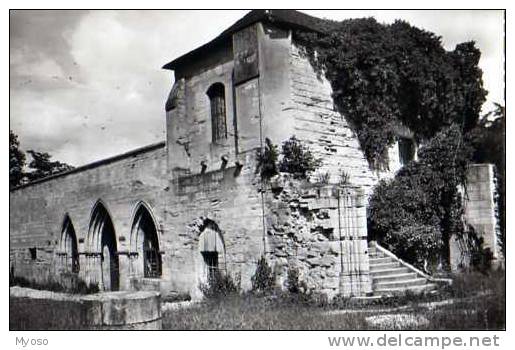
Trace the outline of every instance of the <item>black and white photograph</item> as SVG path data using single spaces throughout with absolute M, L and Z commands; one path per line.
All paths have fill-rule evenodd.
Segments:
M 117 331 L 259 331 L 371 331 L 362 337 L 323 337 L 323 346 L 379 346 L 385 331 L 506 331 L 506 108 L 505 87 L 506 9 L 402 10 L 298 10 L 288 9 L 224 10 L 77 10 L 9 9 L 9 331 L 94 331 L 121 336 Z M 497 333 L 467 332 L 459 345 L 471 348 L 497 344 Z M 402 345 L 428 347 L 421 332 L 408 332 L 413 340 Z M 15 343 L 22 349 L 25 337 Z

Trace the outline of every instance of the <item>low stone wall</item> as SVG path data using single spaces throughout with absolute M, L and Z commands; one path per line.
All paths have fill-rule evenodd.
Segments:
M 161 298 L 158 292 L 110 292 L 86 295 L 74 295 L 16 287 L 10 287 L 10 301 L 11 317 L 19 320 L 23 325 L 13 325 L 16 329 L 20 328 L 29 330 L 58 329 L 97 330 L 157 330 L 161 328 Z M 30 315 L 25 311 L 30 309 Z M 41 318 L 47 318 L 46 322 Z

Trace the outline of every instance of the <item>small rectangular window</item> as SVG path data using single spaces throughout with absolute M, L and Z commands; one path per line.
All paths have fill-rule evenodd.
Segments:
M 399 154 L 399 160 L 402 166 L 406 164 L 413 160 L 415 155 L 415 145 L 413 140 L 409 138 L 401 138 L 398 140 Z
M 33 260 L 34 262 L 37 258 L 37 248 L 33 247 L 35 248 L 29 248 L 29 251 L 32 262 Z

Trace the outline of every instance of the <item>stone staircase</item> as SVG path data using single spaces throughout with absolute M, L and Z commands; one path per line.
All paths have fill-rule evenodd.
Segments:
M 420 293 L 433 290 L 437 288 L 437 281 L 433 279 L 419 270 L 398 258 L 392 253 L 379 245 L 375 242 L 369 242 L 369 255 L 370 273 L 372 284 L 372 292 L 376 296 L 398 295 L 403 294 L 408 290 L 414 293 Z

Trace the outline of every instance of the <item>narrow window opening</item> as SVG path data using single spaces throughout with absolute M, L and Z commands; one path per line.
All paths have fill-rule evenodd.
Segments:
M 33 261 L 37 260 L 37 248 L 33 247 L 35 248 L 29 248 L 29 251 L 32 262 Z
M 215 83 L 208 89 L 207 94 L 210 100 L 210 104 L 212 132 L 212 139 L 213 143 L 215 143 L 227 139 L 226 111 L 225 92 L 225 88 L 223 84 L 219 83 Z
M 401 165 L 405 165 L 414 159 L 415 153 L 415 146 L 413 140 L 409 138 L 399 138 L 398 142 L 399 152 L 399 158 Z

